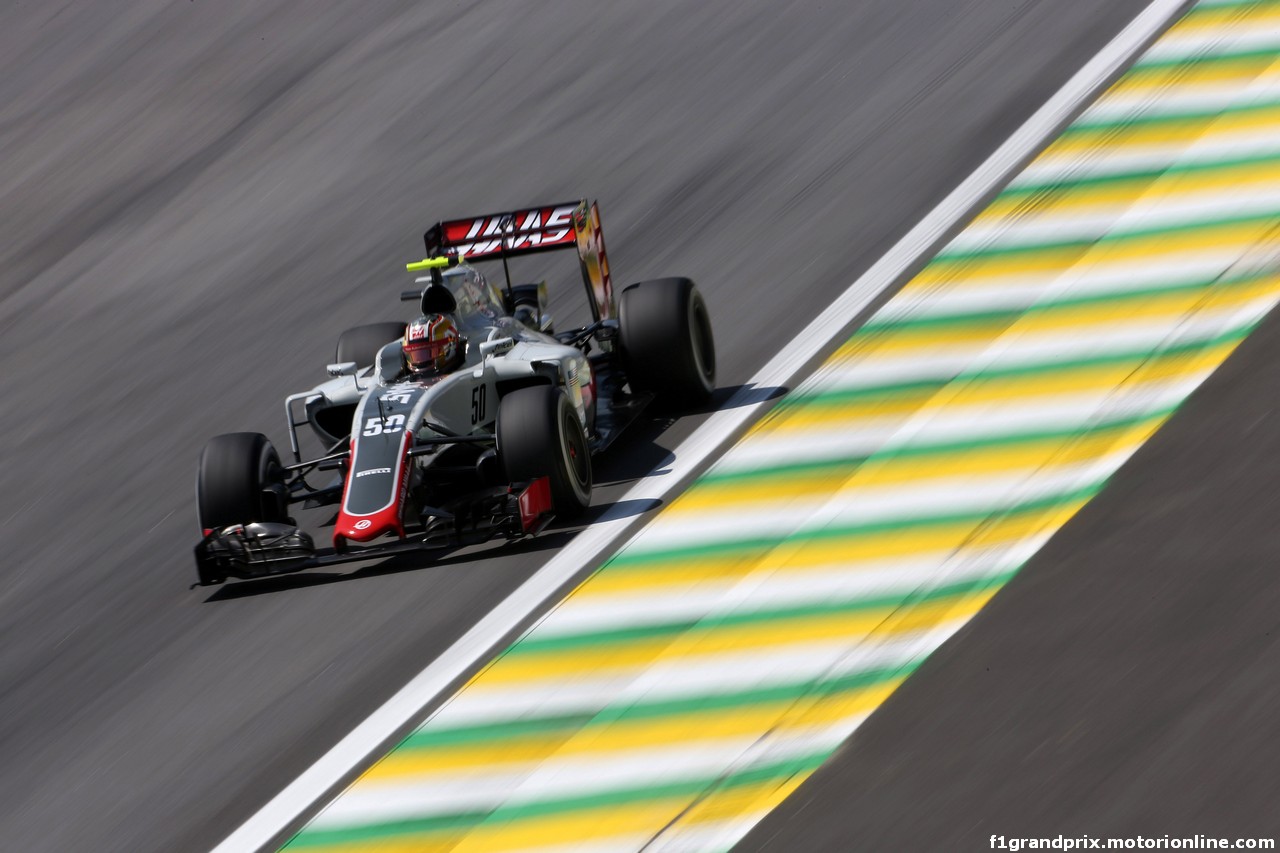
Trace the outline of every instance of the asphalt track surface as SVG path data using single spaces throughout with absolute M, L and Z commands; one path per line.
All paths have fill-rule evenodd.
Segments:
M 1280 314 L 1273 313 L 1092 502 L 1048 543 L 965 628 L 937 651 L 851 738 L 834 757 L 753 830 L 735 850 L 987 850 L 991 837 L 1192 837 L 1276 839 L 1280 832 L 1280 719 L 1280 621 L 1280 537 L 1275 536 L 1280 452 L 1275 389 L 1280 386 Z
M 217 590 L 192 590 L 193 472 L 200 445 L 218 431 L 262 430 L 282 445 L 281 398 L 316 383 L 341 329 L 398 315 L 403 261 L 420 256 L 419 234 L 433 219 L 590 195 L 599 199 L 618 282 L 683 273 L 700 282 L 716 323 L 723 387 L 737 386 L 962 179 L 1145 4 L 1128 0 L 1002 3 L 948 0 L 874 0 L 845 4 L 413 4 L 225 3 L 7 4 L 0 13 L 0 391 L 4 462 L 0 469 L 0 686 L 0 837 L 7 848 L 40 850 L 192 850 L 213 846 L 468 628 L 570 536 L 570 530 L 478 559 L 410 560 Z M 630 479 L 658 467 L 699 417 L 649 426 L 603 464 L 597 503 L 615 501 Z M 1088 620 L 1107 590 L 1081 583 L 1060 618 Z M 998 607 L 981 625 L 1016 632 L 1024 616 Z M 577 294 L 558 305 L 561 315 L 583 311 Z M 930 713 L 948 704 L 925 696 Z

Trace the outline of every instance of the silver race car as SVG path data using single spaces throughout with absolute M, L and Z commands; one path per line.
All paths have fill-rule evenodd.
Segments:
M 650 404 L 676 410 L 705 403 L 714 388 L 715 358 L 711 325 L 703 299 L 688 278 L 666 278 L 629 285 L 615 299 L 597 205 L 582 201 L 437 223 L 424 236 L 428 258 L 408 265 L 409 271 L 423 273 L 401 299 L 418 303 L 419 316 L 411 322 L 378 323 L 351 328 L 340 337 L 328 381 L 285 400 L 292 461 L 283 463 L 268 438 L 255 432 L 218 435 L 207 444 L 198 463 L 197 506 L 203 538 L 195 550 L 200 585 L 280 574 L 328 564 L 537 534 L 555 517 L 571 519 L 589 507 L 593 460 Z M 547 309 L 547 282 L 512 285 L 508 260 L 522 255 L 575 248 L 593 319 L 587 326 L 557 333 Z M 290 516 L 293 506 L 335 506 L 330 545 L 321 548 Z M 297 428 L 307 425 L 327 450 L 311 460 L 302 459 Z M 471 263 L 501 261 L 507 286 L 500 292 Z

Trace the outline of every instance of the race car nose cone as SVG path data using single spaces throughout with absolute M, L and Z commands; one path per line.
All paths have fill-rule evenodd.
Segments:
M 358 519 L 347 519 L 345 524 L 339 524 L 335 526 L 335 535 L 354 541 L 367 542 L 381 535 L 387 531 L 387 525 L 383 523 L 378 523 L 368 517 Z

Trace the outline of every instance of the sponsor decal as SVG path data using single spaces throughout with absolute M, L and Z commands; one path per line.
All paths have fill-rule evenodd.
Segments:
M 388 403 L 405 404 L 409 404 L 414 394 L 414 389 L 400 386 L 381 396 L 381 400 Z
M 505 238 L 507 250 L 519 250 L 565 244 L 574 242 L 573 216 L 578 204 L 569 204 L 444 223 L 444 241 L 452 250 L 469 257 L 496 253 L 502 246 Z
M 371 475 L 379 474 L 392 473 L 392 469 L 388 467 L 381 468 L 374 468 L 359 472 L 355 476 L 358 478 Z
M 362 519 L 354 524 L 354 529 L 359 530 L 364 530 L 370 527 L 372 523 L 369 519 Z

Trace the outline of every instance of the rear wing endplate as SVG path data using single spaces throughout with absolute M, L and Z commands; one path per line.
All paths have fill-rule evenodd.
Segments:
M 461 255 L 469 262 L 480 260 L 499 260 L 562 249 L 577 248 L 584 282 L 588 292 L 594 318 L 598 320 L 616 317 L 611 279 L 597 204 L 582 200 L 543 207 L 534 207 L 470 218 L 439 222 L 423 235 L 428 258 Z

